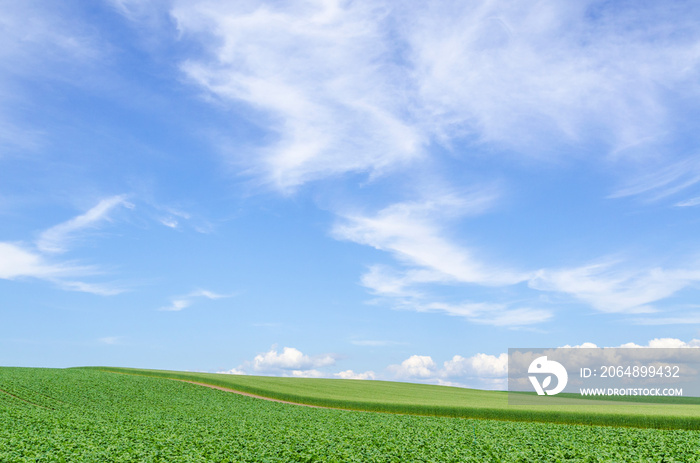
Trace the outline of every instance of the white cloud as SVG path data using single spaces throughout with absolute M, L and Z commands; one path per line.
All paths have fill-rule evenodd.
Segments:
M 633 323 L 640 325 L 677 325 L 700 324 L 700 315 L 695 311 L 686 315 L 680 315 L 668 317 L 641 317 L 633 319 Z
M 388 367 L 389 371 L 399 378 L 429 378 L 437 375 L 437 365 L 430 356 L 413 355 L 404 361 L 399 365 L 392 365 Z
M 690 3 L 678 3 L 672 10 L 661 4 L 638 8 L 586 1 L 564 6 L 553 0 L 528 3 L 498 1 L 410 3 L 398 8 L 390 2 L 342 2 L 319 0 L 279 3 L 249 1 L 230 4 L 214 1 L 188 2 L 179 0 L 171 10 L 182 38 L 199 43 L 205 52 L 182 63 L 181 70 L 214 101 L 256 109 L 255 121 L 270 133 L 256 153 L 224 147 L 221 151 L 246 153 L 245 159 L 235 158 L 254 179 L 285 193 L 312 181 L 360 171 L 375 176 L 405 168 L 424 181 L 427 162 L 441 158 L 441 149 L 428 149 L 429 145 L 443 145 L 456 157 L 470 157 L 474 146 L 486 147 L 493 156 L 521 156 L 531 159 L 555 158 L 583 152 L 570 146 L 595 146 L 595 152 L 606 153 L 627 182 L 633 170 L 639 177 L 613 193 L 613 198 L 645 194 L 655 198 L 669 196 L 700 181 L 698 156 L 674 159 L 646 153 L 676 130 L 674 100 L 697 100 L 700 57 L 697 50 L 699 32 L 674 33 L 678 30 L 695 31 L 692 15 L 684 14 Z M 491 188 L 465 196 L 444 194 L 444 180 L 440 189 L 421 201 L 400 201 L 373 214 L 341 212 L 332 235 L 390 253 L 403 265 L 398 271 L 373 265 L 361 282 L 378 295 L 398 300 L 397 305 L 416 310 L 432 306 L 429 284 L 504 286 L 528 281 L 532 289 L 568 294 L 602 312 L 651 312 L 655 302 L 671 296 L 698 278 L 673 269 L 607 274 L 589 266 L 559 270 L 544 269 L 535 274 L 490 263 L 488 257 L 451 239 L 445 223 L 455 216 L 479 213 L 493 205 L 498 192 Z M 527 325 L 551 319 L 550 310 L 503 303 L 498 311 L 485 311 L 471 320 L 498 326 Z M 453 315 L 464 311 L 469 302 L 431 308 Z M 114 0 L 127 13 L 135 8 L 132 1 Z
M 390 58 L 394 51 L 384 40 L 383 20 L 387 12 L 384 6 L 361 2 L 345 3 L 318 0 L 280 5 L 258 3 L 179 2 L 171 12 L 182 34 L 202 42 L 208 50 L 207 58 L 186 61 L 181 67 L 187 76 L 212 95 L 224 101 L 244 102 L 265 113 L 260 117 L 276 135 L 274 143 L 261 148 L 255 162 L 248 165 L 252 172 L 274 187 L 287 190 L 308 181 L 353 171 L 382 173 L 385 169 L 421 158 L 426 138 L 413 119 L 403 114 L 407 103 L 401 96 L 402 78 Z
M 513 327 L 530 325 L 544 322 L 550 320 L 553 315 L 551 311 L 543 309 L 536 309 L 524 307 L 514 308 L 510 308 L 505 304 L 483 303 L 465 303 L 459 304 L 431 303 L 423 306 L 419 305 L 414 306 L 414 310 L 422 312 L 441 312 L 451 316 L 456 316 L 463 317 L 474 323 L 485 324 L 495 326 L 504 326 Z
M 441 312 L 449 315 L 463 317 L 473 322 L 501 326 L 522 326 L 544 322 L 552 317 L 551 311 L 526 307 L 510 307 L 506 304 L 486 303 L 470 303 L 452 304 L 437 302 L 426 302 L 431 299 L 430 292 L 423 289 L 430 284 L 478 284 L 486 286 L 512 285 L 527 280 L 531 274 L 514 271 L 483 262 L 475 257 L 471 251 L 447 239 L 441 222 L 464 215 L 480 213 L 492 203 L 495 196 L 491 189 L 463 195 L 447 194 L 423 201 L 398 203 L 381 210 L 374 215 L 348 215 L 332 229 L 335 238 L 353 241 L 392 253 L 406 268 L 400 271 L 381 265 L 372 265 L 362 277 L 362 284 L 379 296 L 392 299 L 394 307 L 422 312 Z
M 0 22 L 3 26 L 0 30 L 0 35 L 7 46 L 0 49 L 0 55 L 5 60 L 12 60 L 13 64 L 22 64 L 45 58 L 54 61 L 71 61 L 83 57 L 95 55 L 95 43 L 86 33 L 86 29 L 70 16 L 62 14 L 61 9 L 52 7 L 52 5 L 34 1 L 17 2 L 13 2 L 0 4 Z M 27 51 L 35 52 L 35 56 L 22 56 Z
M 615 267 L 614 263 L 604 263 L 563 270 L 541 270 L 529 282 L 530 287 L 542 291 L 552 291 L 565 293 L 590 304 L 598 311 L 609 313 L 650 313 L 656 311 L 650 304 L 669 297 L 693 283 L 700 281 L 700 271 L 692 270 L 654 268 L 646 270 L 626 271 Z
M 98 340 L 99 343 L 109 345 L 114 345 L 119 344 L 119 343 L 122 338 L 121 336 L 110 336 L 106 337 L 100 338 Z
M 51 263 L 41 254 L 28 250 L 19 244 L 14 243 L 0 242 L 0 279 L 12 280 L 26 278 L 33 278 L 48 281 L 65 290 L 82 292 L 105 296 L 109 296 L 122 293 L 126 289 L 117 287 L 112 284 L 100 284 L 74 280 L 77 277 L 85 277 L 98 272 L 92 267 L 75 265 L 64 263 Z
M 146 2 L 139 0 L 104 0 L 113 6 L 118 12 L 131 21 L 146 21 L 151 27 L 155 26 L 156 17 L 159 16 L 158 12 L 163 6 L 167 6 L 171 3 L 170 0 L 153 0 Z
M 694 156 L 673 162 L 667 165 L 668 161 L 665 159 L 650 163 L 650 170 L 627 185 L 618 189 L 609 197 L 616 198 L 643 195 L 650 200 L 658 200 L 678 193 L 700 182 L 700 156 Z M 694 206 L 700 203 L 700 198 L 694 198 L 689 200 L 679 202 L 675 205 L 681 207 Z
M 171 207 L 165 207 L 153 204 L 151 205 L 158 211 L 156 214 L 158 222 L 169 228 L 178 229 L 182 226 L 182 221 L 191 221 L 193 218 L 190 213 Z M 200 223 L 193 226 L 195 230 L 201 233 L 207 233 L 207 231 L 202 231 L 210 226 L 207 222 L 199 220 Z
M 291 370 L 291 377 L 310 378 L 320 378 L 325 377 L 325 374 L 317 370 L 313 369 L 306 370 Z
M 100 222 L 109 221 L 109 215 L 116 207 L 121 206 L 133 209 L 133 205 L 126 200 L 126 195 L 117 195 L 102 200 L 95 206 L 85 213 L 58 225 L 50 228 L 42 233 L 36 243 L 38 249 L 43 252 L 48 253 L 57 253 L 64 252 L 69 244 L 77 239 L 76 235 L 86 229 L 92 228 L 96 228 Z
M 688 342 L 686 342 L 676 338 L 656 338 L 651 340 L 650 340 L 646 346 L 640 345 L 633 343 L 626 343 L 619 346 L 619 347 L 632 348 L 700 348 L 700 339 L 694 339 Z
M 165 217 L 167 218 L 163 218 L 159 219 L 160 223 L 167 227 L 175 229 L 178 228 L 179 224 L 177 220 L 171 217 Z
M 485 264 L 475 257 L 471 251 L 446 239 L 441 224 L 446 218 L 482 212 L 494 199 L 493 192 L 489 190 L 460 196 L 451 194 L 422 201 L 397 203 L 381 210 L 374 215 L 349 214 L 333 227 L 333 235 L 339 239 L 351 241 L 391 253 L 400 261 L 414 268 L 398 277 L 384 274 L 381 267 L 373 267 L 364 278 L 364 283 L 386 292 L 401 293 L 407 285 L 423 282 L 448 282 L 477 283 L 487 285 L 513 284 L 525 280 L 527 275 Z
M 199 289 L 188 294 L 186 297 L 194 298 L 195 297 L 202 297 L 213 300 L 217 300 L 219 299 L 232 297 L 236 294 L 219 294 L 207 290 Z
M 442 375 L 447 378 L 474 377 L 482 378 L 485 377 L 497 377 L 501 378 L 507 376 L 508 366 L 508 356 L 504 353 L 497 356 L 480 353 L 471 357 L 466 358 L 456 354 L 451 360 L 444 362 L 443 366 Z
M 676 207 L 692 207 L 700 205 L 700 197 L 695 197 L 690 199 L 682 201 L 681 201 L 675 204 Z
M 372 265 L 361 279 L 362 284 L 378 296 L 389 299 L 395 308 L 429 312 L 440 312 L 453 316 L 460 316 L 473 322 L 498 326 L 525 326 L 544 322 L 551 319 L 554 313 L 548 309 L 529 306 L 521 302 L 516 307 L 513 303 L 475 302 L 449 303 L 436 301 L 430 289 L 430 284 L 476 284 L 484 286 L 507 286 L 526 281 L 531 289 L 543 292 L 560 293 L 586 303 L 598 311 L 608 313 L 652 313 L 658 310 L 653 305 L 700 281 L 700 272 L 692 267 L 666 269 L 658 267 L 629 270 L 620 262 L 609 261 L 572 268 L 518 272 L 502 268 L 475 257 L 472 252 L 446 238 L 442 224 L 446 218 L 465 213 L 461 208 L 472 201 L 459 202 L 453 195 L 442 200 L 400 203 L 388 207 L 373 215 L 358 215 L 348 216 L 333 228 L 335 238 L 348 240 L 391 253 L 404 268 L 400 270 L 383 265 Z
M 67 268 L 60 265 L 50 264 L 46 262 L 44 257 L 23 248 L 17 244 L 0 242 L 0 278 L 5 279 L 14 279 L 24 277 L 42 278 L 45 279 L 60 276 L 67 273 L 74 273 L 75 269 Z
M 170 305 L 159 308 L 160 311 L 180 311 L 191 306 L 194 302 L 194 299 L 200 298 L 204 298 L 212 300 L 215 300 L 232 297 L 236 294 L 230 294 L 226 295 L 222 294 L 218 294 L 204 289 L 198 289 L 183 296 L 179 296 L 172 299 Z
M 471 357 L 466 358 L 456 354 L 451 360 L 445 361 L 441 367 L 429 356 L 413 355 L 398 365 L 391 365 L 386 368 L 394 379 L 410 380 L 454 387 L 473 387 L 491 389 L 504 389 L 506 384 L 508 369 L 508 356 L 504 353 L 497 356 L 479 353 Z
M 551 0 L 529 3 L 499 1 L 410 3 L 398 8 L 390 2 L 348 2 L 311 0 L 278 4 L 258 2 L 178 2 L 171 12 L 182 35 L 202 44 L 206 56 L 186 61 L 181 67 L 190 79 L 216 98 L 230 102 L 242 102 L 261 111 L 260 123 L 276 134 L 249 166 L 251 173 L 284 190 L 317 179 L 348 172 L 380 173 L 425 157 L 427 144 L 435 141 L 450 146 L 458 139 L 503 146 L 529 157 L 555 156 L 564 143 L 579 143 L 583 139 L 602 143 L 615 153 L 662 138 L 673 128 L 667 94 L 692 95 L 697 92 L 697 34 L 675 34 L 676 30 L 693 31 L 693 15 L 684 15 L 685 3 L 672 8 L 649 4 L 643 9 L 579 2 L 574 7 Z
M 187 299 L 173 299 L 170 305 L 159 308 L 158 310 L 163 311 L 180 311 L 190 306 L 193 303 Z
M 541 147 L 548 149 L 558 140 L 597 136 L 617 147 L 629 146 L 649 137 L 659 136 L 665 128 L 666 114 L 655 83 L 663 82 L 670 87 L 693 75 L 698 58 L 694 41 L 680 42 L 662 32 L 663 24 L 656 8 L 646 8 L 647 16 L 640 14 L 638 9 L 606 8 L 581 1 L 574 7 L 553 1 L 524 4 L 509 2 L 480 2 L 467 4 L 447 1 L 428 4 L 420 12 L 406 11 L 406 18 L 417 17 L 408 38 L 423 103 L 444 119 L 441 124 L 466 125 L 482 139 L 510 145 L 523 150 Z M 589 9 L 596 9 L 597 20 L 593 20 Z M 676 73 L 666 66 L 669 59 Z M 650 24 L 634 23 L 641 20 Z
M 219 371 L 216 373 L 223 374 L 242 375 L 246 375 L 247 373 L 243 370 L 238 368 L 234 368 L 232 369 L 223 371 Z
M 277 349 L 273 347 L 270 351 L 256 355 L 252 362 L 252 368 L 257 372 L 266 372 L 280 370 L 295 371 L 310 370 L 335 364 L 335 358 L 328 354 L 311 357 L 292 347 L 284 347 L 281 353 L 278 353 Z
M 561 346 L 561 348 L 595 348 L 599 347 L 595 344 L 590 342 L 584 342 L 583 344 L 571 346 L 567 344 L 568 345 Z
M 317 378 L 339 376 L 340 374 L 334 375 L 318 369 L 334 365 L 336 361 L 334 356 L 330 354 L 311 356 L 304 354 L 296 348 L 290 347 L 284 347 L 280 353 L 274 345 L 269 351 L 256 355 L 252 361 L 246 361 L 237 367 L 226 371 L 219 371 L 219 373 L 230 374 L 260 374 L 276 376 L 290 377 Z M 346 371 L 342 374 L 348 374 Z
M 480 353 L 467 357 L 456 355 L 439 365 L 431 356 L 421 355 L 411 355 L 399 364 L 387 365 L 384 374 L 372 371 L 356 372 L 350 369 L 334 373 L 325 372 L 323 368 L 335 365 L 335 357 L 329 354 L 314 356 L 309 356 L 294 348 L 286 347 L 280 353 L 274 346 L 269 351 L 259 354 L 251 361 L 247 361 L 235 368 L 217 372 L 224 374 L 262 374 L 289 377 L 354 379 L 359 380 L 399 380 L 458 387 L 465 387 L 498 390 L 506 390 L 508 373 L 508 353 L 501 353 L 496 355 Z M 617 347 L 655 348 L 700 348 L 700 339 L 694 339 L 688 342 L 673 338 L 654 338 L 645 345 L 630 343 L 623 344 Z M 589 342 L 574 346 L 566 345 L 558 348 L 597 348 L 596 344 Z M 518 363 L 528 364 L 532 359 L 528 356 L 516 359 Z M 602 347 L 597 355 L 608 355 Z
M 407 270 L 402 274 L 382 266 L 374 265 L 362 278 L 362 283 L 375 294 L 384 298 L 389 298 L 390 302 L 395 309 L 431 313 L 442 313 L 447 315 L 460 317 L 474 323 L 506 327 L 521 327 L 546 322 L 552 318 L 553 314 L 550 310 L 530 307 L 513 307 L 509 304 L 487 302 L 467 302 L 457 303 L 429 302 L 432 297 L 429 292 L 417 289 L 418 285 L 433 281 L 441 282 L 442 278 L 436 272 L 428 270 Z
M 479 353 L 469 357 L 455 355 L 440 366 L 429 356 L 412 355 L 400 364 L 387 366 L 387 370 L 394 379 L 398 379 L 443 385 L 463 387 L 471 387 L 491 389 L 503 389 L 507 388 L 508 364 L 508 353 L 503 353 L 496 355 Z M 700 348 L 700 339 L 694 339 L 688 342 L 673 338 L 656 338 L 651 340 L 645 345 L 638 345 L 634 343 L 623 344 L 617 347 L 629 348 Z M 585 342 L 575 346 L 566 345 L 559 348 L 586 348 L 590 349 L 598 347 L 595 343 Z M 527 356 L 522 358 L 518 357 L 517 363 L 527 365 L 532 360 Z M 609 354 L 602 348 L 595 355 L 605 356 Z
M 369 380 L 373 380 L 376 379 L 376 374 L 372 371 L 367 371 L 363 373 L 356 373 L 352 370 L 345 370 L 333 375 L 337 377 L 343 379 Z
M 65 290 L 83 292 L 106 296 L 114 295 L 122 293 L 126 290 L 113 284 L 97 283 L 84 281 L 84 278 L 99 273 L 97 268 L 89 266 L 80 266 L 70 262 L 55 262 L 54 258 L 45 254 L 54 254 L 65 251 L 68 243 L 76 241 L 76 235 L 80 234 L 85 228 L 94 227 L 97 223 L 108 219 L 108 215 L 111 210 L 121 204 L 127 207 L 132 207 L 125 200 L 123 195 L 109 198 L 101 201 L 87 212 L 68 221 L 50 228 L 42 233 L 36 243 L 36 251 L 21 243 L 0 242 L 0 278 L 11 280 L 21 278 L 34 278 L 48 281 Z
M 125 288 L 119 287 L 112 284 L 101 284 L 89 283 L 82 281 L 54 280 L 54 283 L 58 285 L 61 288 L 66 290 L 90 293 L 95 295 L 108 296 L 118 295 L 127 291 Z

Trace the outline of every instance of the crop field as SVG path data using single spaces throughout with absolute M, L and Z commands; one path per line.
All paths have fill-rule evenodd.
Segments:
M 406 415 L 312 408 L 266 401 L 164 378 L 118 374 L 92 369 L 44 369 L 0 368 L 0 453 L 0 462 L 361 462 L 687 462 L 700 461 L 700 432 L 693 430 L 670 430 L 539 423 Z
M 300 403 L 347 409 L 433 416 L 532 421 L 567 424 L 593 424 L 650 428 L 700 430 L 700 401 L 696 398 L 682 398 L 688 403 L 626 403 L 618 400 L 612 401 L 533 396 L 534 405 L 509 405 L 505 392 L 395 382 L 328 379 L 264 377 L 117 368 L 110 368 L 105 370 L 124 373 L 189 380 L 224 387 L 257 395 Z M 538 405 L 543 399 L 547 405 Z

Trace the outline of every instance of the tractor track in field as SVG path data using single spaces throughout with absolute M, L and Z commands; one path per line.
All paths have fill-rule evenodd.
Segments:
M 229 392 L 249 397 L 271 401 L 276 402 L 288 404 L 297 405 L 315 408 L 332 408 L 330 407 L 325 407 L 314 405 L 300 403 L 288 401 L 257 395 L 228 388 L 204 383 L 186 380 L 178 379 L 174 379 L 174 380 L 188 383 L 211 388 L 227 392 Z
M 315 408 L 338 410 L 372 412 L 365 410 L 358 410 L 321 406 L 289 401 L 258 395 L 220 386 L 199 382 L 175 378 L 159 377 L 155 377 L 158 378 L 183 382 L 236 394 L 258 399 L 260 399 L 280 403 Z M 154 377 L 152 376 L 120 372 L 107 370 L 102 370 L 111 373 L 131 376 Z M 0 390 L 2 392 L 6 392 L 1 390 Z
M 3 393 L 16 399 L 31 405 L 45 409 L 54 411 L 56 409 L 49 407 L 38 404 L 26 399 L 11 393 L 5 390 L 1 389 L 0 388 L 0 393 Z
M 262 396 L 220 386 L 217 386 L 205 383 L 172 378 L 166 378 L 201 386 L 202 386 L 227 392 L 233 393 L 253 398 L 276 402 L 286 404 L 308 407 L 315 408 L 351 411 L 365 411 L 363 410 L 355 410 L 331 407 L 321 406 L 289 401 Z

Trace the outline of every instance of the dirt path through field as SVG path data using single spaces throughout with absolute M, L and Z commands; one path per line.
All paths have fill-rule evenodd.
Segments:
M 314 408 L 350 411 L 355 411 L 375 413 L 370 411 L 362 410 L 355 410 L 340 408 L 320 406 L 300 403 L 288 401 L 266 397 L 219 386 L 198 382 L 180 379 L 166 377 L 165 379 L 184 382 L 196 385 L 215 389 L 223 391 L 259 399 L 281 403 Z M 104 370 L 111 373 L 136 376 L 140 376 L 151 377 L 146 375 L 138 375 L 127 373 Z
M 197 385 L 211 388 L 223 391 L 237 394 L 254 398 L 287 404 L 297 405 L 302 406 L 316 408 L 324 408 L 329 409 L 332 407 L 327 407 L 305 404 L 281 400 L 257 395 L 236 390 L 204 383 L 178 379 L 175 380 Z M 337 408 L 332 408 L 337 410 Z

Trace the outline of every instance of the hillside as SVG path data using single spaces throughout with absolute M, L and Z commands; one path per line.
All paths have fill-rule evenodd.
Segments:
M 269 377 L 119 368 L 97 368 L 102 371 L 185 380 L 209 384 L 234 390 L 297 403 L 344 409 L 436 416 L 546 422 L 569 424 L 591 424 L 670 429 L 700 429 L 700 404 L 697 399 L 688 399 L 686 403 L 648 403 L 561 398 L 555 397 L 533 398 L 533 405 L 509 405 L 506 392 L 396 382 L 330 379 Z

